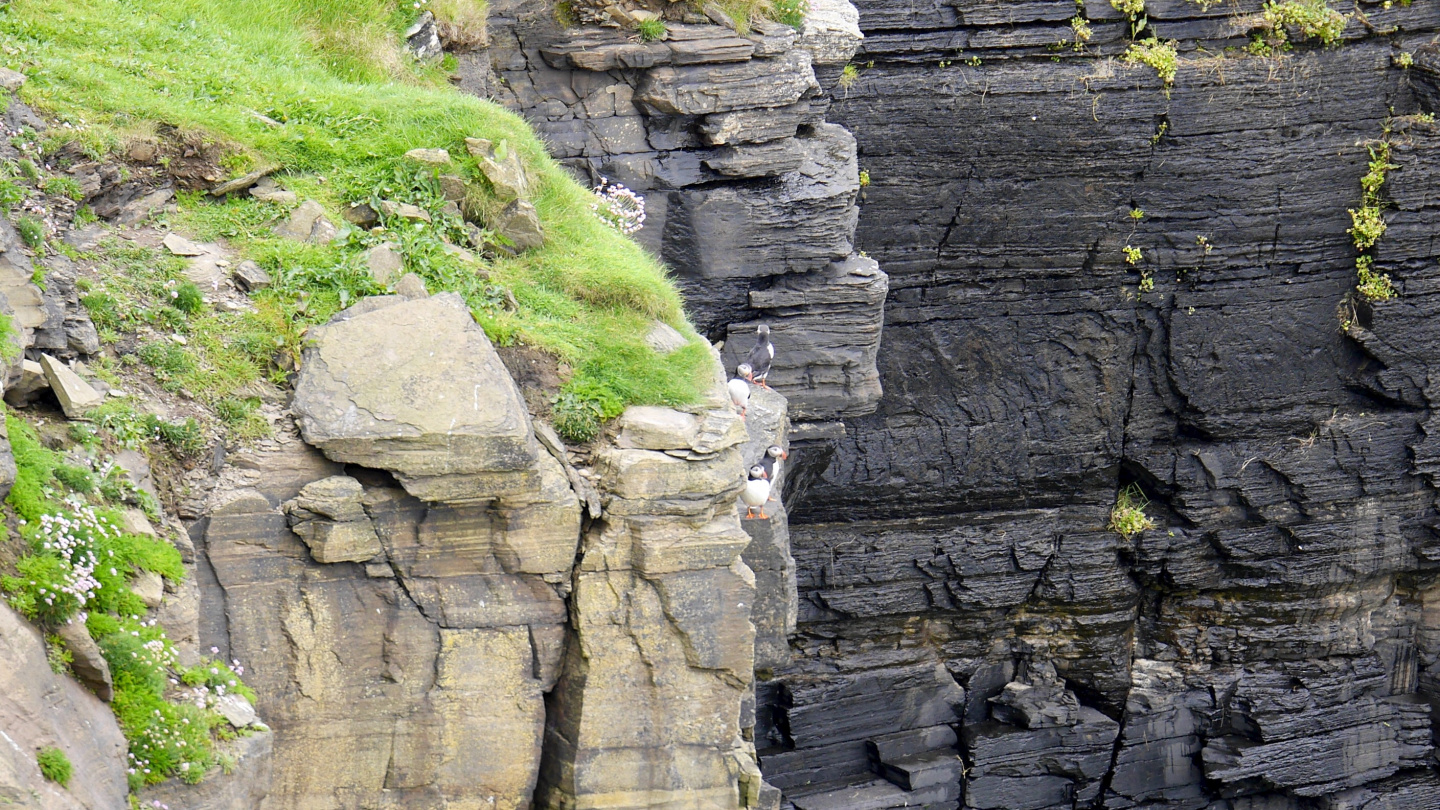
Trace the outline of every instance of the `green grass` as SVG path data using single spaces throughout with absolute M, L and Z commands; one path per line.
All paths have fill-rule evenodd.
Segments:
M 198 782 L 215 763 L 214 738 L 225 732 L 223 719 L 207 706 L 227 691 L 255 699 L 234 670 L 220 662 L 204 661 L 196 668 L 181 667 L 163 628 L 146 619 L 148 609 L 128 584 L 136 571 L 149 571 L 180 583 L 186 573 L 178 551 L 165 540 L 122 532 L 119 508 L 130 489 L 117 481 L 124 475 L 111 464 L 95 470 L 66 462 L 59 452 L 45 448 L 34 429 L 18 417 L 9 416 L 6 423 L 19 472 L 6 504 L 15 516 L 28 550 L 16 563 L 16 576 L 0 577 L 0 585 L 12 606 L 28 618 L 50 629 L 81 615 L 109 665 L 114 685 L 112 707 L 129 743 L 131 789 L 177 777 L 188 782 Z M 63 651 L 51 654 L 52 667 L 64 667 Z M 64 785 L 70 775 L 64 761 L 64 778 L 45 776 Z M 51 764 L 59 770 L 63 755 Z
M 798 30 L 802 28 L 809 9 L 808 0 L 716 0 L 716 4 L 736 23 L 736 27 L 743 32 L 747 32 L 752 22 L 766 19 L 776 21 L 790 26 Z M 702 3 L 696 1 L 695 6 L 700 7 Z
M 643 20 L 638 23 L 636 29 L 642 41 L 650 42 L 664 39 L 668 33 L 668 27 L 664 21 L 659 19 Z
M 1137 535 L 1156 526 L 1156 522 L 1143 511 L 1150 503 L 1138 485 L 1132 483 L 1121 489 L 1117 495 L 1116 502 L 1112 509 L 1108 528 L 1128 540 Z
M 58 748 L 48 747 L 40 750 L 37 754 L 37 764 L 44 778 L 67 788 L 72 775 L 72 766 L 66 754 Z
M 415 176 L 400 157 L 411 147 L 443 147 L 456 158 L 456 171 L 471 181 L 481 176 L 462 144 L 466 136 L 508 141 L 535 176 L 534 200 L 549 239 L 543 248 L 488 262 L 483 283 L 472 266 L 440 252 L 438 239 L 406 234 L 405 268 L 424 277 L 432 290 L 460 291 L 496 343 L 522 342 L 550 351 L 576 370 L 568 390 L 600 392 L 626 403 L 679 404 L 694 401 L 707 378 L 708 350 L 697 336 L 689 348 L 661 357 L 642 342 L 651 321 L 658 318 L 691 335 L 679 294 L 661 266 L 633 242 L 606 228 L 589 210 L 594 197 L 561 170 L 522 120 L 491 103 L 457 93 L 437 68 L 415 64 L 400 51 L 398 33 L 414 14 L 409 4 L 379 0 L 236 0 L 226 3 L 180 0 L 160 4 L 118 0 L 17 0 L 0 20 L 0 44 L 30 76 L 22 97 L 56 118 L 81 125 L 80 141 L 114 149 L 135 138 L 155 138 L 161 126 L 220 145 L 234 174 L 265 160 L 285 167 L 277 178 L 302 196 L 326 204 L 337 224 L 342 205 L 380 195 L 405 201 L 433 202 L 434 177 Z M 286 210 L 246 198 L 217 203 L 198 195 L 183 195 L 171 225 L 203 240 L 224 236 L 245 255 L 259 261 L 279 282 L 256 299 L 261 313 L 244 318 L 193 311 L 170 324 L 190 338 L 195 367 L 209 374 L 203 381 L 172 367 L 170 384 L 211 402 L 236 395 L 246 379 L 273 373 L 276 350 L 296 350 L 301 330 L 375 289 L 364 275 L 358 254 L 375 236 L 360 231 L 332 246 L 299 245 L 274 238 L 268 227 Z M 167 316 L 155 290 L 117 282 L 94 291 L 87 303 L 113 333 L 133 325 L 132 304 L 160 319 Z M 520 311 L 505 311 L 497 287 L 512 292 Z M 247 349 L 231 351 L 238 331 Z M 255 114 L 284 123 L 271 127 Z

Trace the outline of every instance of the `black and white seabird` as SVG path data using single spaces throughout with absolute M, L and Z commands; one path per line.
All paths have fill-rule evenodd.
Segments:
M 773 493 L 774 482 L 778 480 L 781 460 L 788 459 L 788 452 L 778 445 L 771 445 L 760 460 L 759 465 L 765 473 L 765 477 L 771 484 L 771 488 Z M 770 501 L 776 501 L 772 494 Z
M 757 327 L 757 340 L 756 344 L 747 357 L 746 361 L 737 368 L 740 375 L 751 381 L 768 388 L 766 381 L 775 352 L 774 347 L 769 338 L 770 330 L 768 325 L 762 324 Z
M 772 445 L 767 450 L 760 460 L 759 464 L 764 470 L 768 479 L 773 482 L 778 478 L 779 462 L 784 459 L 788 459 L 788 453 L 781 447 L 777 445 Z
M 758 519 L 768 519 L 764 512 L 764 506 L 769 499 L 771 484 L 763 467 L 757 464 L 750 469 L 749 478 L 744 489 L 741 494 L 741 498 L 747 507 L 746 519 L 756 518 L 755 509 L 759 510 Z
M 732 402 L 740 412 L 741 420 L 745 418 L 748 407 L 748 401 L 750 397 L 749 383 L 743 379 L 736 378 L 729 380 L 727 387 Z

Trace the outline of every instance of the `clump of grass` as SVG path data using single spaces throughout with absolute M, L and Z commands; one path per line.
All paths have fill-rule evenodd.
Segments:
M 1389 171 L 1398 167 L 1390 162 L 1391 151 L 1389 142 L 1382 141 L 1368 147 L 1370 158 L 1366 174 L 1361 178 L 1362 202 L 1361 208 L 1348 210 L 1353 222 L 1348 232 L 1361 255 L 1357 257 L 1357 291 L 1369 301 L 1381 301 L 1395 298 L 1398 294 L 1388 274 L 1377 272 L 1374 267 L 1374 257 L 1368 253 L 1385 233 L 1388 226 L 1381 213 L 1384 202 L 1381 193 Z
M 42 775 L 46 780 L 57 783 L 62 787 L 67 787 L 72 775 L 72 765 L 67 756 L 63 751 L 55 747 L 47 747 L 41 749 L 37 754 L 37 763 Z
M 1338 41 L 1348 22 L 1348 16 L 1330 7 L 1328 0 L 1288 0 L 1284 2 L 1268 1 L 1261 15 L 1272 31 L 1272 38 L 1278 39 L 1278 43 L 1286 43 L 1289 38 L 1284 30 L 1288 25 L 1297 28 L 1305 39 L 1316 38 L 1324 45 L 1332 45 Z M 1278 44 L 1272 41 L 1272 47 Z
M 802 29 L 809 10 L 809 0 L 717 0 L 719 7 L 736 23 L 736 27 L 743 33 L 748 33 L 751 23 L 757 20 L 766 19 L 782 23 L 797 29 Z M 704 4 L 700 2 L 695 2 L 697 7 Z
M 555 429 L 567 441 L 581 445 L 593 440 L 599 435 L 602 421 L 617 416 L 623 411 L 623 403 L 603 390 L 581 388 L 562 391 L 552 402 L 552 418 Z
M 646 19 L 638 22 L 636 28 L 637 33 L 642 41 L 646 42 L 662 40 L 666 38 L 669 32 L 668 27 L 662 19 Z
M 1167 95 L 1178 74 L 1178 54 L 1174 41 L 1161 42 L 1154 37 L 1143 42 L 1132 43 L 1123 58 L 1128 63 L 1137 63 L 1146 65 L 1154 69 L 1166 88 Z
M 545 247 L 485 262 L 489 280 L 479 279 L 475 267 L 442 252 L 439 241 L 414 232 L 404 241 L 407 269 L 421 274 L 432 291 L 449 290 L 463 294 L 493 341 L 522 342 L 550 352 L 575 369 L 574 384 L 603 387 L 629 405 L 693 403 L 708 380 L 709 353 L 697 336 L 689 348 L 660 357 L 643 343 L 656 318 L 689 333 L 679 293 L 661 266 L 635 243 L 610 231 L 591 214 L 593 195 L 566 175 L 520 118 L 487 101 L 461 94 L 449 86 L 442 69 L 401 59 L 399 82 L 390 56 L 415 11 L 391 0 L 241 0 L 220 4 L 192 0 L 140 5 L 119 0 L 58 0 L 14 5 L 0 21 L 0 43 L 37 67 L 21 93 L 28 102 L 70 121 L 87 120 L 85 140 L 123 142 L 125 134 L 166 125 L 225 145 L 226 151 L 280 164 L 286 186 L 329 207 L 335 222 L 342 207 L 383 193 L 390 200 L 423 193 L 412 177 L 396 182 L 405 151 L 417 147 L 445 147 L 456 157 L 455 171 L 479 184 L 480 173 L 463 146 L 466 136 L 508 142 L 532 173 L 533 199 L 548 235 Z M 197 194 L 182 194 L 170 224 L 204 240 L 224 236 L 241 254 L 260 263 L 278 282 L 254 298 L 258 313 L 185 312 L 161 298 L 163 281 L 177 279 L 178 269 L 165 260 L 129 279 L 123 270 L 143 261 L 126 257 L 85 296 L 98 327 L 113 337 L 143 324 L 182 334 L 187 339 L 188 369 L 164 357 L 168 385 L 209 404 L 234 395 L 258 378 L 280 382 L 298 354 L 300 333 L 374 289 L 358 258 L 370 234 L 324 246 L 302 245 L 275 238 L 268 225 L 285 212 L 249 197 L 216 202 Z M 783 14 L 795 4 L 738 0 L 731 6 L 765 16 Z M 507 290 L 519 308 L 493 307 L 495 289 Z M 399 235 L 388 223 L 385 239 Z
M 43 222 L 34 216 L 24 215 L 17 219 L 15 225 L 23 243 L 33 250 L 38 250 L 44 245 L 46 229 Z
M 1115 504 L 1111 512 L 1108 528 L 1128 540 L 1146 530 L 1154 528 L 1157 523 L 1143 511 L 1149 502 L 1138 485 L 1133 483 L 1119 490 Z
M 73 662 L 73 655 L 59 636 L 54 634 L 48 634 L 45 639 L 47 663 L 52 671 L 58 675 L 63 675 L 68 673 Z
M 173 293 L 174 306 L 181 311 L 190 314 L 198 312 L 204 307 L 204 300 L 202 292 L 193 282 L 186 281 L 178 285 Z

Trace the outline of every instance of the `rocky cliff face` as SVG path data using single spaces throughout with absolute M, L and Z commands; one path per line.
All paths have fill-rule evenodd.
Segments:
M 856 239 L 891 275 L 879 369 L 886 394 L 875 415 L 857 419 L 791 514 L 801 600 L 794 663 L 760 684 L 762 770 L 798 808 L 879 808 L 918 804 L 988 808 L 1433 808 L 1440 800 L 1433 764 L 1435 492 L 1429 470 L 1430 288 L 1434 274 L 1431 125 L 1399 118 L 1426 110 L 1433 78 L 1395 66 L 1400 53 L 1419 52 L 1439 21 L 1435 4 L 1360 5 L 1339 46 L 1268 58 L 1217 55 L 1243 39 L 1261 4 L 1148 3 L 1151 30 L 1180 40 L 1179 75 L 1168 90 L 1151 68 L 1103 58 L 1122 51 L 1126 25 L 1107 3 L 1084 3 L 1094 34 L 1082 55 L 1071 48 L 1074 3 L 912 3 L 858 1 L 865 36 L 853 80 L 832 88 L 830 119 L 853 132 L 868 176 Z M 1356 252 L 1348 233 L 1371 140 L 1394 143 L 1385 217 L 1392 223 L 1375 254 L 1401 291 L 1397 300 L 1367 305 L 1354 294 Z M 1106 527 L 1119 485 L 1141 485 L 1160 524 L 1128 541 Z
M 461 56 L 462 88 L 492 95 L 528 118 L 559 159 L 595 184 L 620 183 L 644 195 L 648 218 L 637 238 L 662 257 L 680 281 L 692 319 L 712 340 L 726 340 L 726 366 L 733 369 L 750 346 L 757 321 L 764 320 L 787 350 L 777 356 L 770 381 L 786 396 L 797 419 L 826 421 L 873 412 L 882 393 L 875 367 L 887 281 L 876 262 L 854 252 L 859 176 L 854 138 L 844 129 L 824 122 L 829 100 L 822 92 L 816 73 L 835 72 L 852 56 L 860 38 L 853 7 L 844 0 L 814 1 L 806 30 L 765 22 L 741 34 L 723 13 L 699 14 L 683 4 L 661 4 L 671 18 L 665 40 L 646 42 L 616 21 L 630 18 L 617 4 L 596 4 L 614 11 L 590 10 L 583 16 L 606 24 L 565 28 L 550 4 L 504 1 L 490 4 L 490 50 Z
M 248 663 L 262 714 L 275 730 L 274 782 L 264 807 L 539 807 L 663 806 L 702 798 L 707 807 L 757 804 L 761 787 L 751 737 L 756 623 L 783 637 L 794 576 L 755 575 L 741 557 L 751 543 L 735 506 L 744 468 L 786 432 L 784 398 L 763 393 L 750 431 L 730 404 L 719 376 L 710 399 L 691 409 L 631 408 L 619 421 L 619 435 L 584 460 L 567 451 L 549 428 L 532 423 L 516 385 L 460 298 L 441 296 L 367 298 L 313 335 L 295 388 L 295 428 L 231 460 L 196 531 L 203 560 L 200 641 Z

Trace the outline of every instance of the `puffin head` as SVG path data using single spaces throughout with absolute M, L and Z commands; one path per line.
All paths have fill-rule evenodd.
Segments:
M 750 468 L 749 475 L 750 479 L 768 479 L 768 475 L 763 467 L 757 464 Z
M 767 449 L 766 454 L 772 458 L 784 459 L 788 459 L 788 452 L 778 445 L 772 445 Z
M 737 366 L 737 376 L 749 380 L 753 375 L 753 368 L 747 363 L 742 363 Z

